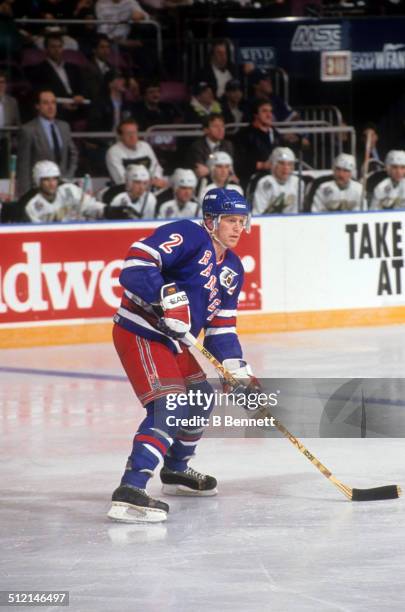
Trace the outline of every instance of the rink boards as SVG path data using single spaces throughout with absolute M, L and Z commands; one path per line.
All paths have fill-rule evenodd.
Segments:
M 275 215 L 253 219 L 252 234 L 243 236 L 237 251 L 245 267 L 245 281 L 241 295 L 238 330 L 249 333 L 350 326 L 373 325 L 405 322 L 404 265 L 403 225 L 405 221 L 405 210 L 392 212 L 344 213 L 312 215 Z M 107 341 L 111 338 L 111 318 L 120 301 L 121 290 L 118 279 L 122 261 L 130 244 L 151 234 L 158 222 L 122 222 L 4 226 L 0 228 L 0 347 Z

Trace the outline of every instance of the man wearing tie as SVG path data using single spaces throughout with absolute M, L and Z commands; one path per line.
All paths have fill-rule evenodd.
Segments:
M 69 125 L 65 122 L 56 119 L 56 99 L 54 94 L 47 90 L 38 91 L 36 108 L 38 112 L 37 118 L 23 125 L 19 135 L 17 159 L 17 181 L 19 194 L 25 193 L 32 185 L 32 168 L 36 162 L 45 159 L 53 161 L 60 167 L 62 176 L 66 178 L 72 178 L 77 167 L 78 153 L 72 139 Z

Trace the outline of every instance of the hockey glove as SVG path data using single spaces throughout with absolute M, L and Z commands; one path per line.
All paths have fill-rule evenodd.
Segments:
M 223 382 L 223 388 L 225 393 L 244 394 L 252 399 L 252 396 L 261 392 L 262 388 L 260 383 L 256 377 L 254 377 L 251 368 L 247 362 L 241 359 L 225 359 L 222 364 L 232 375 L 237 380 L 239 384 L 234 386 L 225 380 Z M 248 402 L 243 406 L 248 410 L 256 410 L 258 406 L 253 402 Z
M 191 327 L 189 301 L 186 293 L 178 289 L 175 283 L 170 283 L 161 287 L 161 296 L 160 305 L 163 315 L 159 318 L 158 327 L 162 332 L 175 339 L 180 339 L 184 337 L 186 333 L 190 331 Z
M 121 206 L 111 206 L 107 205 L 104 210 L 104 218 L 112 220 L 119 219 L 127 219 L 131 218 L 130 212 L 131 212 L 129 208 L 125 205 Z

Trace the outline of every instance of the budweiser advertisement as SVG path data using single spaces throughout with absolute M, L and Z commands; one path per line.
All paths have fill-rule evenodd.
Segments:
M 78 323 L 91 319 L 102 319 L 111 316 L 119 304 L 122 290 L 118 279 L 123 260 L 129 247 L 133 242 L 147 237 L 158 224 L 150 222 L 129 223 L 65 224 L 58 226 L 4 226 L 0 230 L 0 325 L 21 324 L 33 322 L 53 322 L 76 319 Z M 241 310 L 256 310 L 261 309 L 260 226 L 253 226 L 251 234 L 242 238 L 237 251 L 243 262 L 246 274 L 240 305 Z

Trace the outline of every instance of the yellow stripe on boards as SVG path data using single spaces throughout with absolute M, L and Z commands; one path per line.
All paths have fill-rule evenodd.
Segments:
M 333 310 L 286 313 L 276 313 L 238 314 L 238 333 L 245 334 L 264 333 L 345 327 L 378 326 L 394 324 L 405 324 L 405 306 L 395 307 Z M 83 323 L 64 325 L 47 325 L 36 327 L 0 327 L 0 348 L 9 348 L 88 343 L 111 342 L 112 322 L 104 322 L 84 321 Z

